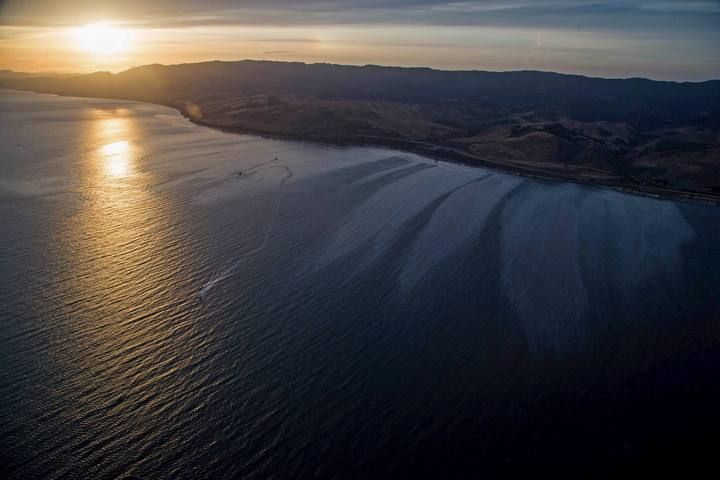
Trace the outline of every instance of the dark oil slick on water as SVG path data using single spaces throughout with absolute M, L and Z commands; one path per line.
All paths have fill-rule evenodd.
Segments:
M 610 190 L 541 182 L 380 149 L 327 147 L 226 134 L 192 125 L 168 108 L 129 102 L 68 98 L 4 91 L 0 93 L 0 381 L 0 455 L 4 478 L 115 478 L 132 474 L 143 479 L 256 478 L 493 478 L 525 472 L 563 474 L 642 472 L 650 465 L 669 468 L 709 460 L 720 422 L 720 317 L 720 209 L 626 195 Z

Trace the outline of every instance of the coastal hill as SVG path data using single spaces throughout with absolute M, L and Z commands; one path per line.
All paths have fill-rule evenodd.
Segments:
M 376 144 L 532 175 L 614 186 L 644 193 L 712 201 L 720 201 L 720 80 L 695 83 L 662 82 L 643 79 L 605 79 L 532 71 L 504 72 L 459 71 L 372 66 L 351 66 L 245 60 L 175 65 L 146 65 L 115 74 L 105 72 L 65 77 L 39 77 L 7 72 L 0 76 L 0 87 L 68 95 L 140 100 L 175 107 L 197 123 L 228 130 L 339 144 Z

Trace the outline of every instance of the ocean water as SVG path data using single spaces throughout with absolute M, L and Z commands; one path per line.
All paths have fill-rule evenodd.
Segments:
M 133 475 L 144 479 L 297 478 L 494 478 L 523 473 L 563 475 L 624 472 L 709 461 L 720 424 L 720 208 L 639 197 L 605 189 L 533 180 L 382 149 L 331 147 L 228 134 L 193 125 L 171 109 L 140 103 L 0 91 L 0 467 L 6 479 L 110 479 Z

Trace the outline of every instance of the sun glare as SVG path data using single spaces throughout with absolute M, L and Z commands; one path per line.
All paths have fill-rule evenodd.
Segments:
M 77 29 L 76 34 L 78 45 L 83 50 L 94 53 L 106 55 L 123 52 L 128 48 L 129 32 L 125 30 L 113 27 L 103 23 L 95 23 Z
M 119 178 L 131 175 L 131 148 L 128 141 L 123 140 L 107 144 L 101 147 L 100 150 L 104 160 L 105 173 L 110 176 Z

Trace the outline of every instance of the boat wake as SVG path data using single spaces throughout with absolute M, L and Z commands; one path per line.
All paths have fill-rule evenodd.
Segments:
M 286 182 L 293 176 L 292 170 L 285 165 L 273 165 L 262 168 L 258 168 L 272 161 L 260 164 L 245 171 L 248 173 L 255 173 L 275 169 L 281 169 L 285 171 L 285 175 L 281 181 L 277 198 L 274 205 L 272 215 L 264 234 L 262 241 L 257 247 L 245 253 L 237 260 L 229 260 L 216 272 L 211 277 L 202 287 L 198 295 L 198 299 L 202 302 L 210 291 L 219 283 L 235 275 L 240 267 L 248 257 L 257 254 L 265 249 L 278 218 L 285 191 Z

